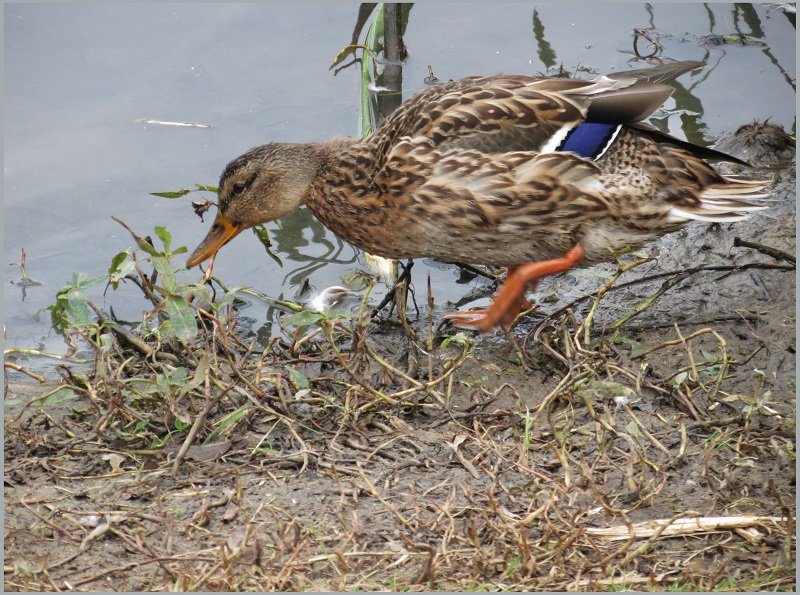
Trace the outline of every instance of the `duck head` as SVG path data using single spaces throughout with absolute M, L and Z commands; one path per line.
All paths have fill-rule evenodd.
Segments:
M 187 260 L 187 267 L 191 268 L 214 256 L 219 249 L 244 230 L 285 216 L 303 204 L 305 197 L 321 166 L 322 158 L 314 145 L 302 144 L 273 143 L 252 148 L 228 164 L 222 173 L 218 188 L 218 209 L 216 217 L 206 237 Z

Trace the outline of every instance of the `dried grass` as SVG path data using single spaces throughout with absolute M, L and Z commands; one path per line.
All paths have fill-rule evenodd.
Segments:
M 736 588 L 793 590 L 795 584 L 794 485 L 786 470 L 794 465 L 794 412 L 770 398 L 771 380 L 746 371 L 764 355 L 756 334 L 733 348 L 726 324 L 645 334 L 649 345 L 633 353 L 591 327 L 593 316 L 573 305 L 545 317 L 532 331 L 509 341 L 448 339 L 435 332 L 432 318 L 410 321 L 404 312 L 395 331 L 361 312 L 351 323 L 323 319 L 320 327 L 260 346 L 243 340 L 220 317 L 205 313 L 208 324 L 195 348 L 163 352 L 165 345 L 141 348 L 118 333 L 111 349 L 95 351 L 95 363 L 88 376 L 65 369 L 61 386 L 79 397 L 61 404 L 41 398 L 15 410 L 6 420 L 6 506 L 6 588 L 13 590 L 472 590 L 703 590 Z M 597 293 L 591 314 L 610 286 Z

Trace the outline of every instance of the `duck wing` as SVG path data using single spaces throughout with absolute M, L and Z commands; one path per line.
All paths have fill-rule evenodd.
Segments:
M 405 137 L 429 141 L 439 149 L 463 148 L 492 153 L 511 151 L 530 151 L 543 152 L 554 150 L 570 131 L 585 121 L 618 124 L 631 124 L 643 120 L 655 111 L 672 93 L 672 88 L 665 84 L 684 73 L 702 66 L 702 62 L 678 62 L 650 68 L 600 76 L 590 80 L 558 78 L 538 78 L 519 75 L 503 75 L 488 77 L 470 77 L 436 86 L 418 93 L 387 119 L 384 124 L 373 136 L 375 154 L 387 161 L 396 143 Z

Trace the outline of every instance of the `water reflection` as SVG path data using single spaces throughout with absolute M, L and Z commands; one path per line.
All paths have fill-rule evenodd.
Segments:
M 713 76 L 714 71 L 726 56 L 725 45 L 756 46 L 768 57 L 785 82 L 795 91 L 796 83 L 789 71 L 782 66 L 767 42 L 765 29 L 758 11 L 752 4 L 729 4 L 733 33 L 725 32 L 717 33 L 717 16 L 714 10 L 725 10 L 724 6 L 703 5 L 707 19 L 708 35 L 696 35 L 697 44 L 703 51 L 699 58 L 708 65 L 703 69 L 689 74 L 686 79 L 692 82 L 687 86 L 681 81 L 670 82 L 675 90 L 672 96 L 675 106 L 662 116 L 651 117 L 650 122 L 666 134 L 670 132 L 669 119 L 671 115 L 678 115 L 681 122 L 681 129 L 688 141 L 703 146 L 711 146 L 715 140 L 704 120 L 705 111 L 699 94 L 695 94 L 695 90 L 702 91 L 704 83 Z M 633 51 L 627 52 L 632 58 L 632 68 L 641 67 L 647 63 L 658 63 L 670 59 L 667 42 L 675 34 L 658 29 L 656 12 L 652 4 L 646 3 L 644 7 L 649 23 L 647 28 L 633 28 Z M 532 31 L 537 50 L 537 55 L 548 71 L 559 64 L 558 76 L 566 76 L 563 62 L 559 63 L 555 48 L 547 39 L 545 21 L 538 9 L 534 8 L 532 16 Z M 784 7 L 772 6 L 771 10 L 780 10 L 795 28 L 794 5 Z M 646 40 L 647 46 L 641 41 Z
M 222 164 L 241 149 L 268 141 L 303 142 L 359 134 L 358 95 L 362 63 L 335 76 L 328 66 L 343 43 L 359 44 L 374 5 L 319 5 L 254 3 L 71 5 L 17 3 L 6 5 L 5 239 L 6 277 L 19 280 L 19 269 L 8 266 L 26 249 L 30 273 L 42 286 L 28 287 L 24 303 L 15 285 L 5 283 L 9 344 L 30 345 L 48 333 L 45 316 L 37 323 L 33 314 L 52 303 L 56 292 L 75 270 L 94 278 L 106 270 L 111 256 L 131 246 L 110 216 L 119 216 L 143 235 L 164 224 L 173 232 L 175 245 L 193 245 L 206 228 L 189 220 L 187 202 L 155 200 L 147 193 L 215 181 Z M 634 50 L 635 29 L 641 28 L 655 44 L 641 37 L 638 53 L 662 60 L 705 59 L 709 67 L 681 79 L 667 108 L 653 122 L 659 129 L 705 145 L 754 118 L 770 119 L 795 130 L 795 14 L 773 4 L 582 4 L 579 10 L 554 3 L 489 5 L 419 3 L 413 7 L 401 32 L 410 52 L 391 95 L 369 97 L 376 109 L 422 89 L 430 65 L 442 81 L 475 74 L 518 73 L 526 74 L 597 73 L 645 66 Z M 271 296 L 281 295 L 285 284 L 300 285 L 306 278 L 319 287 L 339 284 L 341 277 L 358 266 L 358 252 L 325 230 L 306 210 L 269 226 L 276 249 L 284 264 L 280 274 L 254 280 L 254 271 L 273 265 L 257 243 L 240 242 L 221 255 L 217 272 L 228 285 L 250 285 Z M 466 292 L 456 267 L 422 261 L 413 270 L 418 283 L 430 273 L 437 304 L 461 299 Z M 137 301 L 119 292 L 108 294 L 107 303 L 133 320 L 142 309 Z M 165 121 L 213 123 L 213 129 L 146 126 L 134 121 L 144 116 Z M 373 83 L 386 63 L 397 61 L 381 55 Z M 264 308 L 255 304 L 253 318 L 264 320 Z M 471 285 L 488 294 L 486 282 L 476 279 Z M 354 48 L 336 68 L 362 53 Z M 57 350 L 60 339 L 51 335 L 48 349 Z
M 24 302 L 27 296 L 27 287 L 33 287 L 40 286 L 43 284 L 31 278 L 28 274 L 26 264 L 26 253 L 23 247 L 21 250 L 21 254 L 19 262 L 13 262 L 9 265 L 19 268 L 20 279 L 16 281 L 11 281 L 10 283 L 19 287 L 21 292 L 21 300 Z
M 328 233 L 326 229 L 311 213 L 307 208 L 303 207 L 276 222 L 271 230 L 270 236 L 280 254 L 290 263 L 303 263 L 299 266 L 289 269 L 283 279 L 284 285 L 287 281 L 293 285 L 299 284 L 319 269 L 330 264 L 353 265 L 357 259 L 357 253 L 335 235 Z M 353 254 L 348 258 L 340 258 L 343 252 L 349 251 Z M 301 250 L 301 248 L 320 248 L 324 250 L 320 255 L 319 250 Z M 306 239 L 305 229 L 312 231 L 310 240 Z

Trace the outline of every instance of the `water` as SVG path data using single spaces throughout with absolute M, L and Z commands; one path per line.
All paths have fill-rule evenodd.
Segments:
M 152 197 L 148 193 L 215 183 L 225 163 L 251 146 L 274 140 L 303 142 L 359 133 L 358 73 L 351 67 L 334 76 L 328 68 L 337 52 L 349 42 L 359 4 L 146 4 L 100 5 L 5 5 L 5 291 L 7 347 L 36 347 L 63 353 L 64 341 L 49 329 L 47 315 L 36 321 L 35 313 L 53 302 L 56 292 L 75 270 L 101 277 L 115 254 L 132 246 L 131 236 L 110 218 L 116 215 L 142 235 L 163 224 L 173 233 L 173 243 L 193 249 L 209 228 L 194 215 L 188 203 L 201 195 L 173 201 Z M 679 90 L 659 115 L 659 123 L 677 136 L 708 143 L 753 118 L 767 119 L 795 130 L 795 28 L 783 11 L 766 5 L 694 4 L 548 4 L 417 4 L 412 9 L 405 38 L 410 54 L 403 68 L 404 97 L 423 87 L 429 64 L 441 81 L 474 74 L 517 73 L 601 72 L 644 67 L 633 54 L 633 30 L 640 27 L 661 44 L 661 59 L 704 59 L 709 65 L 702 73 L 681 77 Z M 283 269 L 268 257 L 255 237 L 246 232 L 219 253 L 214 272 L 230 286 L 249 285 L 273 297 L 291 297 L 306 276 L 317 289 L 341 283 L 340 276 L 360 266 L 360 252 L 338 240 L 304 210 L 270 226 Z M 437 303 L 457 302 L 483 282 L 459 283 L 459 268 L 432 262 L 418 262 L 413 274 L 421 294 L 429 273 Z M 131 288 L 102 295 L 102 288 L 95 293 L 98 302 L 124 319 L 138 320 L 147 306 Z M 27 273 L 42 285 L 22 289 L 10 283 L 19 279 L 20 250 L 27 251 Z M 141 123 L 145 119 L 212 124 L 211 128 L 176 127 Z M 746 34 L 752 42 L 717 44 L 706 35 Z M 269 321 L 267 309 L 255 304 L 248 312 L 257 328 Z M 645 55 L 653 50 L 642 37 L 637 48 Z M 188 280 L 200 277 L 197 270 L 183 273 Z

